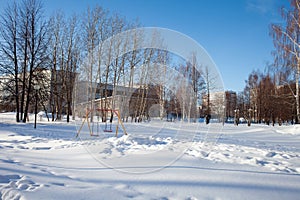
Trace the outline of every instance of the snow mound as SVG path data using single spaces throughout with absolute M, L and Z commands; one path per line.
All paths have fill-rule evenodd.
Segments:
M 300 126 L 298 123 L 297 125 L 289 126 L 284 126 L 276 127 L 276 130 L 274 130 L 278 133 L 283 134 L 300 135 Z
M 191 147 L 186 153 L 188 155 L 200 158 L 211 160 L 217 162 L 241 164 L 242 165 L 244 164 L 259 167 L 263 167 L 270 170 L 275 171 L 289 173 L 300 173 L 299 168 L 300 166 L 297 160 L 300 156 L 295 152 L 274 151 L 270 151 L 265 149 L 261 149 L 257 148 L 231 144 L 216 144 L 211 152 L 205 152 L 203 146 L 206 144 L 200 143 Z
M 129 134 L 123 136 L 119 138 L 112 137 L 107 139 L 107 142 L 113 147 L 111 148 L 115 148 L 124 153 L 129 152 L 137 152 L 141 153 L 142 152 L 144 153 L 148 151 L 156 151 L 161 150 L 168 147 L 169 145 L 173 143 L 173 139 L 171 137 L 163 138 L 150 136 L 148 137 L 133 137 L 133 136 Z

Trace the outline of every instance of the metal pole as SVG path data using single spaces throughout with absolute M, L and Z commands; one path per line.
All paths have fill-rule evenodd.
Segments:
M 36 129 L 36 125 L 37 115 L 37 109 L 38 95 L 38 91 L 36 88 L 35 92 L 36 90 L 35 98 L 36 102 L 35 100 L 35 118 L 34 125 L 34 129 Z

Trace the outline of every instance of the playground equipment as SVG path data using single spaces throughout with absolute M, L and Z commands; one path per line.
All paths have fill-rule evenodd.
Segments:
M 127 133 L 124 125 L 121 119 L 119 110 L 115 109 L 104 109 L 96 108 L 98 109 L 93 109 L 99 113 L 105 113 L 105 127 L 103 131 L 106 132 L 112 132 L 113 113 L 116 114 L 116 115 L 118 119 L 116 127 L 115 135 L 117 138 L 118 134 L 119 126 L 121 124 L 124 134 L 127 135 Z M 94 134 L 94 126 L 91 126 L 91 125 L 88 119 L 93 110 L 89 109 L 88 110 L 87 108 L 85 117 L 76 135 L 76 137 L 78 137 L 85 123 L 87 123 L 90 135 L 91 136 L 98 136 L 99 130 L 100 132 L 99 117 L 101 116 L 97 115 L 98 120 L 97 121 L 96 128 L 97 126 L 97 134 Z M 111 113 L 111 116 L 109 120 L 109 125 L 106 118 L 106 113 Z

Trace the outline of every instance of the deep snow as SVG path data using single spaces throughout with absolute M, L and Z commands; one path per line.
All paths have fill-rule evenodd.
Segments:
M 39 121 L 35 130 L 32 123 L 22 124 L 14 124 L 14 113 L 1 113 L 0 118 L 0 199 L 131 199 L 299 199 L 300 193 L 300 126 L 280 126 L 253 125 L 249 128 L 245 125 L 235 126 L 231 124 L 212 124 L 208 126 L 202 123 L 194 123 L 164 122 L 154 121 L 140 124 L 130 123 L 125 123 L 126 130 L 130 134 L 126 135 L 120 130 L 117 138 L 111 133 L 104 132 L 100 129 L 97 137 L 90 136 L 86 124 L 78 138 L 75 137 L 77 132 L 75 124 L 80 125 L 80 121 L 70 123 Z M 113 130 L 117 127 L 114 123 Z

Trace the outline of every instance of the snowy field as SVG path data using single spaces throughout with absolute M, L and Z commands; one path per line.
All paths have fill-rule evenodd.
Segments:
M 150 122 L 138 124 L 132 123 L 125 123 L 126 130 L 129 135 L 124 135 L 121 128 L 118 137 L 114 137 L 114 132 L 103 132 L 104 124 L 97 124 L 93 127 L 94 132 L 98 132 L 98 136 L 90 136 L 86 124 L 83 128 L 77 139 L 76 134 L 81 121 L 71 123 L 38 121 L 37 129 L 33 129 L 33 123 L 21 124 L 14 123 L 14 113 L 1 113 L 0 118 L 0 199 L 4 200 L 19 199 L 89 199 L 181 199 L 185 200 L 200 199 L 299 199 L 300 195 L 300 126 L 292 126 L 288 125 L 280 126 L 253 125 L 249 128 L 245 125 L 235 126 L 231 124 L 212 124 L 208 126 L 202 123 L 159 122 L 154 120 Z M 113 124 L 112 129 L 115 130 L 117 124 Z

